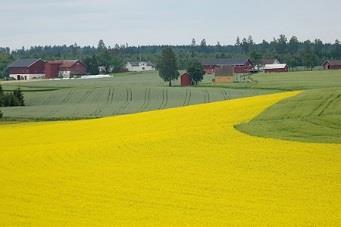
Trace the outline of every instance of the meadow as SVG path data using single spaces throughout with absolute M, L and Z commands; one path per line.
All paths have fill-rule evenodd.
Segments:
M 193 87 L 183 88 L 179 87 L 179 81 L 174 81 L 175 87 L 170 88 L 158 77 L 157 72 L 149 72 L 145 73 L 129 73 L 115 74 L 112 78 L 104 79 L 78 80 L 46 81 L 18 82 L 5 83 L 2 85 L 5 90 L 14 90 L 19 86 L 24 92 L 26 107 L 20 107 L 2 108 L 5 120 L 52 120 L 93 118 L 141 112 L 160 109 L 164 109 L 197 104 L 251 96 L 265 94 L 277 91 L 276 90 L 258 89 L 237 89 L 206 87 Z M 211 84 L 212 76 L 206 76 L 202 84 Z
M 251 121 L 247 123 L 237 126 L 238 129 L 249 134 L 259 136 L 276 138 L 312 142 L 341 143 L 341 87 L 339 88 L 317 89 L 307 91 L 295 97 L 283 101 L 271 107 Z
M 283 100 L 296 96 L 298 92 L 282 93 L 143 113 L 91 120 L 51 122 L 31 122 L 1 125 L 0 130 L 1 143 L 0 162 L 0 226 L 28 225 L 33 226 L 97 226 L 119 225 L 134 226 L 186 225 L 237 226 L 337 226 L 341 221 L 341 177 L 341 144 L 304 143 L 249 136 L 236 130 L 234 126 L 252 120 L 266 109 Z

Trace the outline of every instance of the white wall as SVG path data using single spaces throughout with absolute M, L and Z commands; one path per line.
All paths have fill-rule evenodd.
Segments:
M 155 68 L 152 66 L 148 65 L 148 63 L 146 62 L 141 62 L 140 61 L 139 66 L 133 66 L 129 63 L 127 63 L 126 67 L 128 71 L 132 72 L 136 72 L 151 71 L 155 71 Z
M 45 78 L 45 74 L 11 74 L 10 73 L 9 77 L 14 79 L 17 80 L 17 76 L 20 75 L 20 79 L 21 78 L 20 80 L 25 80 L 40 79 L 44 79 Z

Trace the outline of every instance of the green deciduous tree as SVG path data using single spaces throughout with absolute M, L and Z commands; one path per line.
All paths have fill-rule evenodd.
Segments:
M 92 75 L 98 75 L 99 73 L 99 67 L 96 55 L 92 55 L 92 57 L 88 57 L 84 59 L 84 63 L 87 67 L 87 71 Z
M 203 80 L 203 77 L 205 73 L 202 64 L 198 61 L 195 60 L 191 62 L 187 70 L 188 73 L 195 85 L 199 84 L 197 83 Z
M 25 103 L 23 94 L 20 88 L 17 88 L 17 89 L 13 91 L 13 94 L 16 99 L 17 99 L 19 106 L 25 106 Z
M 172 84 L 172 80 L 174 80 L 178 79 L 179 75 L 177 64 L 177 60 L 175 55 L 172 49 L 168 47 L 164 49 L 163 48 L 162 53 L 161 58 L 160 58 L 158 66 L 159 75 L 164 81 L 169 82 L 169 85 L 171 88 Z

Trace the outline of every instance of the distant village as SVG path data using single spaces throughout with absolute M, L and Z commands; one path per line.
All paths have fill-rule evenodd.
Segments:
M 202 65 L 206 75 L 214 75 L 213 83 L 222 83 L 245 82 L 251 74 L 260 72 L 271 73 L 284 73 L 289 71 L 289 67 L 286 63 L 282 63 L 277 59 L 260 59 L 257 64 L 253 63 L 249 58 L 245 59 L 217 59 L 204 59 L 200 61 Z M 12 80 L 24 80 L 47 79 L 62 79 L 79 78 L 88 74 L 86 65 L 80 60 L 65 60 L 45 61 L 41 59 L 19 59 L 8 65 L 9 78 Z M 137 72 L 156 71 L 156 65 L 150 62 L 142 61 L 136 62 L 127 62 L 124 68 L 124 71 L 129 72 Z M 326 60 L 322 65 L 324 70 L 341 69 L 341 60 Z M 192 82 L 187 72 L 180 75 L 181 86 L 191 86 Z M 99 73 L 104 71 L 99 66 Z

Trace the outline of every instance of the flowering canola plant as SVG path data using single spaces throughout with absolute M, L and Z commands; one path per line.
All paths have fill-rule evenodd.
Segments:
M 282 225 L 335 226 L 341 224 L 341 145 L 305 143 L 254 137 L 242 133 L 234 129 L 234 125 L 249 121 L 270 106 L 283 99 L 296 95 L 297 91 L 215 103 L 101 119 L 61 122 L 50 122 L 10 124 L 0 124 L 0 226 L 15 225 L 54 226 L 136 225 L 140 226 L 167 225 L 243 225 Z

